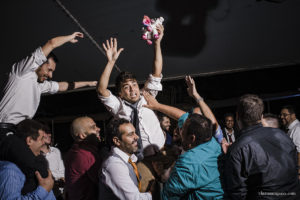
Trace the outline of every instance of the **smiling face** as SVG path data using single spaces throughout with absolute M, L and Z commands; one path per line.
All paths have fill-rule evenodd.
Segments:
M 40 154 L 42 146 L 45 144 L 44 141 L 45 131 L 42 130 L 38 130 L 39 136 L 36 138 L 38 139 L 34 139 L 30 136 L 29 135 L 26 139 L 27 144 L 35 156 L 38 156 Z
M 121 138 L 119 138 L 115 137 L 114 140 L 115 145 L 128 155 L 130 156 L 138 150 L 138 144 L 137 142 L 139 137 L 136 135 L 134 126 L 130 123 L 126 123 L 119 126 L 119 131 L 121 134 Z
M 288 109 L 284 108 L 281 110 L 280 117 L 281 121 L 283 125 L 287 127 L 296 119 L 296 115 L 294 113 L 290 113 Z
M 93 119 L 86 117 L 86 118 L 82 120 L 84 120 L 82 124 L 84 131 L 84 133 L 86 137 L 92 134 L 96 135 L 96 136 L 100 141 L 100 128 L 98 127 L 97 126 Z
M 232 129 L 234 125 L 234 120 L 232 116 L 227 116 L 225 119 L 225 125 L 227 129 Z
M 140 98 L 140 91 L 139 86 L 136 80 L 134 79 L 128 79 L 121 83 L 120 93 L 119 91 L 119 96 L 123 99 L 131 103 L 133 103 L 137 102 Z
M 170 128 L 171 125 L 170 120 L 168 117 L 164 116 L 162 119 L 161 123 L 161 127 L 164 131 L 169 132 Z
M 36 69 L 36 73 L 38 77 L 38 82 L 43 83 L 45 80 L 50 79 L 51 79 L 56 68 L 56 64 L 52 57 L 48 58 L 47 62 L 46 62 Z

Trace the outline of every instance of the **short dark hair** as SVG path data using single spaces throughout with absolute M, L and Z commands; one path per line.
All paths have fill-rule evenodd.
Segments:
M 27 137 L 30 137 L 34 140 L 38 140 L 37 139 L 39 136 L 39 130 L 44 130 L 44 126 L 40 123 L 34 120 L 30 119 L 26 119 L 22 121 L 17 125 L 17 128 L 16 135 L 21 138 L 21 139 L 26 140 Z
M 121 90 L 121 87 L 122 83 L 123 83 L 128 80 L 136 80 L 136 76 L 132 73 L 130 72 L 125 71 L 121 72 L 116 78 L 115 80 L 115 84 L 118 94 Z
M 296 112 L 295 108 L 291 105 L 286 105 L 281 108 L 283 109 L 287 109 L 290 114 L 295 114 Z
M 121 141 L 122 134 L 119 129 L 119 128 L 121 125 L 131 123 L 127 120 L 122 118 L 118 119 L 112 119 L 108 125 L 106 132 L 106 139 L 109 145 L 112 146 L 114 145 L 113 140 L 114 137 L 116 137 L 120 139 Z
M 224 118 L 225 119 L 228 117 L 232 117 L 234 119 L 235 118 L 233 113 L 225 113 Z
M 257 95 L 251 94 L 247 94 L 240 97 L 238 102 L 237 109 L 238 117 L 244 126 L 249 126 L 257 124 L 261 119 L 264 109 L 264 104 L 261 98 L 260 99 Z
M 185 127 L 187 135 L 195 135 L 196 139 L 196 145 L 198 145 L 206 142 L 211 140 L 214 131 L 214 127 L 210 119 L 209 119 L 202 115 L 195 113 L 191 113 L 185 123 L 187 123 L 187 125 L 185 125 Z
M 161 122 L 162 122 L 164 117 L 169 118 L 168 116 L 160 112 L 156 112 L 157 117 L 160 123 Z
M 38 120 L 38 122 L 42 124 L 44 126 L 43 130 L 48 134 L 50 133 L 51 135 L 52 133 L 51 129 L 49 125 L 46 121 Z
M 56 64 L 60 62 L 59 61 L 56 55 L 52 52 L 50 52 L 47 57 L 47 61 L 49 58 L 52 58 Z

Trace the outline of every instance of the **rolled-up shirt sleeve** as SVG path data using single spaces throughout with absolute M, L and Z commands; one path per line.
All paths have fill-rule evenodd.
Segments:
M 144 89 L 145 90 L 149 92 L 152 96 L 156 97 L 156 96 L 160 90 L 161 91 L 162 91 L 162 87 L 161 80 L 163 76 L 162 75 L 159 77 L 155 77 L 151 74 L 150 74 L 148 79 L 145 84 Z
M 107 97 L 102 96 L 99 94 L 98 93 L 98 97 L 105 106 L 109 112 L 110 112 L 114 115 L 118 115 L 117 114 L 120 109 L 121 103 L 120 99 L 116 97 L 116 96 L 111 93 L 112 92 L 108 90 L 109 92 L 109 96 Z
M 53 94 L 59 91 L 59 86 L 58 82 L 52 81 L 44 81 L 44 82 L 39 84 L 40 89 L 42 93 L 48 93 Z

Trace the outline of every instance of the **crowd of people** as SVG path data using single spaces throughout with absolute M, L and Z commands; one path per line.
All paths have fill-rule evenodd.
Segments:
M 255 94 L 246 94 L 240 97 L 237 105 L 236 114 L 228 113 L 224 116 L 223 123 L 218 122 L 213 112 L 198 91 L 194 79 L 188 75 L 185 79 L 188 93 L 197 106 L 188 111 L 158 102 L 155 97 L 163 88 L 161 82 L 162 78 L 163 60 L 161 49 L 161 43 L 164 33 L 164 26 L 158 26 L 159 37 L 153 41 L 154 55 L 152 71 L 141 90 L 134 74 L 130 72 L 121 72 L 115 80 L 116 94 L 107 89 L 111 74 L 117 60 L 124 49 L 118 47 L 117 38 L 111 38 L 102 45 L 106 53 L 107 63 L 98 81 L 68 82 L 60 82 L 50 81 L 59 59 L 51 51 L 68 42 L 74 43 L 84 36 L 79 31 L 66 36 L 54 37 L 43 46 L 38 48 L 29 56 L 13 65 L 7 81 L 0 104 L 0 199 L 6 200 L 21 199 L 43 199 L 47 200 L 58 199 L 71 200 L 156 199 L 160 200 L 179 199 L 249 199 L 300 199 L 300 123 L 296 117 L 296 110 L 291 106 L 283 106 L 279 116 L 264 112 L 263 100 Z M 105 138 L 100 138 L 100 129 L 90 116 L 82 116 L 73 120 L 70 130 L 74 143 L 63 159 L 58 148 L 53 146 L 51 130 L 47 124 L 33 119 L 39 104 L 41 94 L 70 90 L 88 86 L 96 86 L 97 96 L 114 118 L 105 127 Z M 282 130 L 280 125 L 287 129 Z

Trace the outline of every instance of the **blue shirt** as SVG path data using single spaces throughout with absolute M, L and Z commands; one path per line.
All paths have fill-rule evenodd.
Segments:
M 39 186 L 38 185 L 37 189 L 32 192 L 28 193 L 25 195 L 21 195 L 21 191 L 25 181 L 25 176 L 17 166 L 13 163 L 5 161 L 0 161 L 0 199 L 7 200 L 54 200 L 56 199 L 52 191 L 51 192 L 47 192 L 43 187 Z
M 221 149 L 220 144 L 219 145 L 214 137 L 210 141 L 199 145 L 189 150 L 179 157 L 171 173 L 170 177 L 164 186 L 162 194 L 162 200 L 170 200 L 185 199 L 189 200 L 200 199 L 223 199 L 223 190 L 221 186 L 220 178 L 220 174 L 218 170 L 218 165 L 217 163 L 218 157 L 221 153 Z

